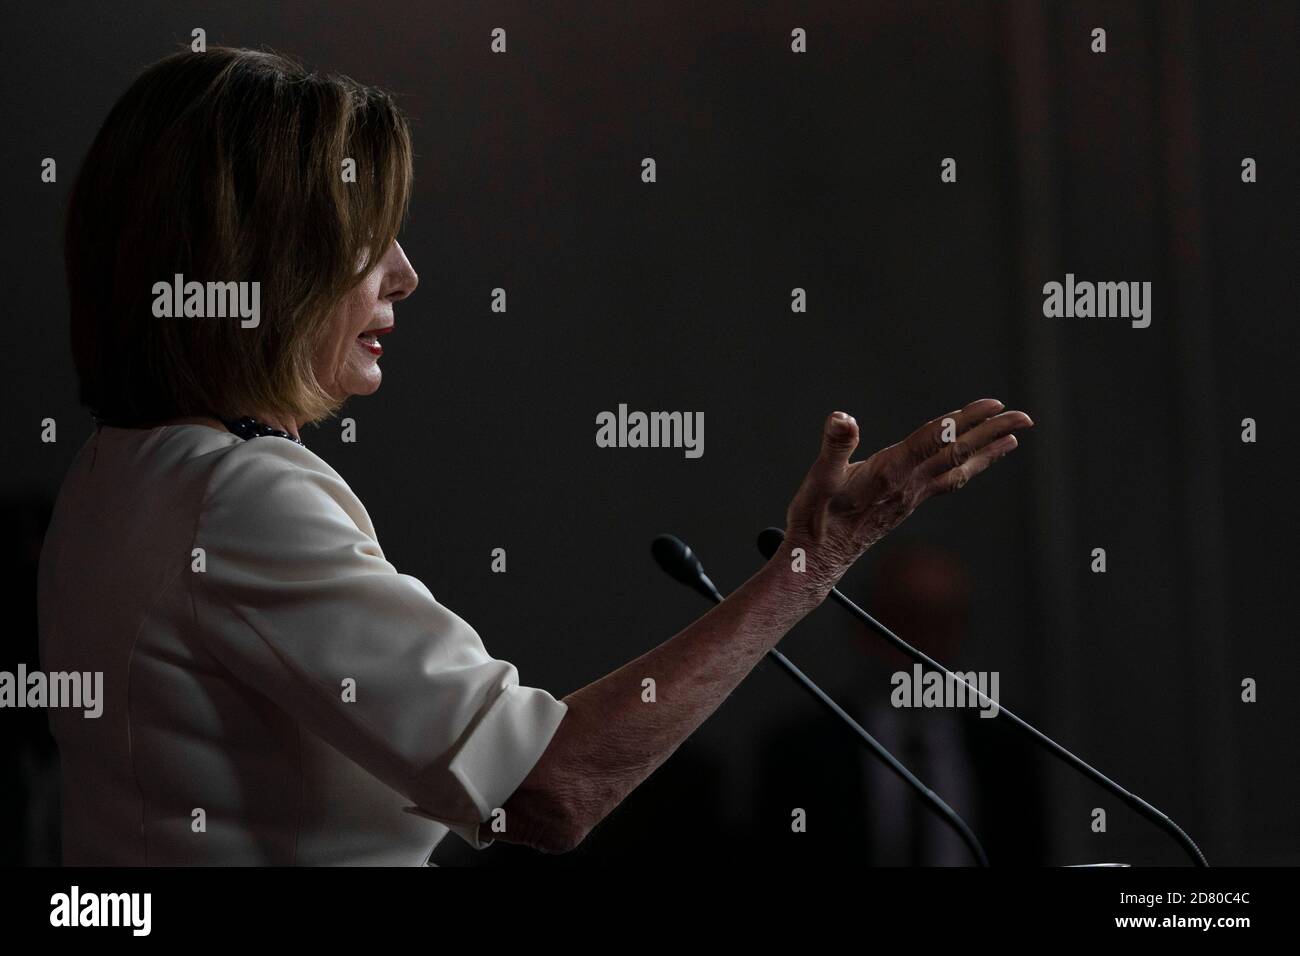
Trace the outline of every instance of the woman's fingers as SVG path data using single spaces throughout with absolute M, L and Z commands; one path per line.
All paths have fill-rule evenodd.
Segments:
M 939 495 L 960 489 L 974 477 L 988 468 L 996 461 L 1016 448 L 1019 442 L 1014 434 L 1007 434 L 986 445 L 961 464 L 940 473 L 929 481 L 927 488 L 927 496 Z
M 921 478 L 929 479 L 958 467 L 973 457 L 988 445 L 1018 430 L 1031 427 L 1035 424 L 1026 413 L 1018 411 L 1007 411 L 989 418 L 944 444 L 941 449 L 920 464 L 917 470 Z
M 1014 431 L 1034 424 L 1026 414 L 1016 411 L 1002 413 L 1002 402 L 984 398 L 923 425 L 904 440 L 852 465 L 849 461 L 860 440 L 856 420 L 842 412 L 835 412 L 825 420 L 820 452 L 787 509 L 787 538 L 821 554 L 828 578 L 836 579 L 862 552 L 908 516 L 924 499 L 958 489 L 1018 445 Z
M 903 464 L 909 468 L 917 467 L 942 450 L 946 444 L 950 444 L 949 437 L 962 435 L 1004 409 L 1003 403 L 995 399 L 982 399 L 971 403 L 963 408 L 932 420 L 919 428 L 901 443 Z

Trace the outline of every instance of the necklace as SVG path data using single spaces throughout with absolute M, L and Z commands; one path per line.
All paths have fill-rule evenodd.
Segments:
M 305 443 L 288 432 L 271 427 L 251 417 L 247 416 L 235 419 L 220 419 L 230 432 L 243 439 L 247 440 L 258 437 L 273 436 L 287 439 L 305 447 Z

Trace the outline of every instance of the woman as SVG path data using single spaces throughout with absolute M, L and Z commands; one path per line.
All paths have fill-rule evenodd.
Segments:
M 408 203 L 412 165 L 408 126 L 388 96 L 344 78 L 314 75 L 270 52 L 215 49 L 170 56 L 147 70 L 115 105 L 90 150 L 69 202 L 66 248 L 73 349 L 82 398 L 97 420 L 61 491 L 42 557 L 39 593 L 43 668 L 104 673 L 104 713 L 98 720 L 52 711 L 64 775 L 65 861 L 70 864 L 423 864 L 449 828 L 478 848 L 498 838 L 554 853 L 572 848 L 708 716 L 787 630 L 815 607 L 859 555 L 930 496 L 960 487 L 1014 446 L 1029 417 L 984 399 L 951 413 L 950 441 L 939 418 L 863 462 L 848 462 L 859 438 L 855 420 L 838 411 L 826 421 L 820 453 L 789 507 L 783 550 L 725 601 L 666 643 L 564 699 L 519 684 L 514 666 L 490 656 L 471 627 L 384 558 L 365 508 L 338 474 L 300 442 L 299 429 L 380 386 L 379 337 L 394 326 L 394 305 L 416 290 L 417 276 L 396 240 Z M 641 680 L 657 679 L 658 704 L 641 702 Z M 793 570 L 792 548 L 804 549 L 807 570 Z

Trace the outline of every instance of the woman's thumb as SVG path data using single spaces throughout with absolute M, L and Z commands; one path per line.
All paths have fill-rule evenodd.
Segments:
M 825 424 L 819 464 L 838 470 L 848 463 L 850 457 L 857 446 L 859 438 L 858 426 L 854 418 L 846 413 L 837 410 L 829 416 Z

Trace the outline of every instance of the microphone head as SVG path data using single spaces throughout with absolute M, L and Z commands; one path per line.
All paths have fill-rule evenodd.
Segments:
M 775 555 L 784 539 L 784 533 L 782 529 L 774 527 L 769 527 L 758 534 L 757 545 L 762 554 L 769 559 Z
M 652 555 L 663 571 L 679 582 L 688 586 L 711 599 L 717 599 L 716 590 L 704 571 L 701 562 L 688 545 L 675 536 L 667 534 L 657 536 L 653 541 L 651 549 Z
M 688 546 L 676 536 L 669 534 L 661 534 L 652 541 L 651 552 L 656 562 L 667 574 L 683 583 L 692 584 L 693 579 L 689 572 L 690 562 L 693 554 Z

